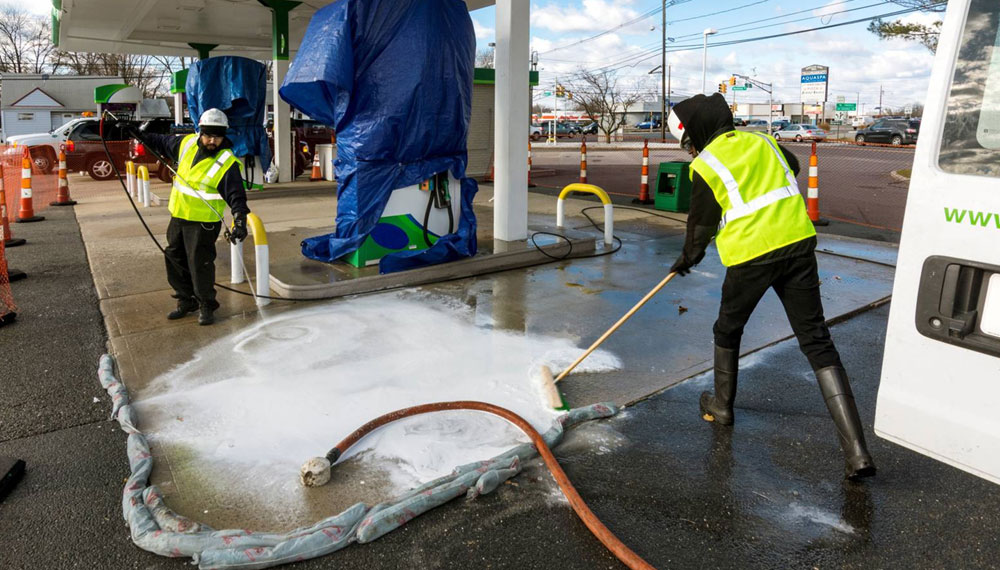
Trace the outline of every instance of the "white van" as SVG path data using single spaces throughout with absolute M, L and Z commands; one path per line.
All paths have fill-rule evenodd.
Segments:
M 875 434 L 994 482 L 1000 483 L 1000 414 L 995 407 L 1000 400 L 1000 56 L 1000 4 L 994 0 L 951 0 L 948 5 L 935 59 L 907 198 L 876 410 Z
M 870 116 L 857 116 L 851 118 L 851 126 L 855 128 L 862 128 L 872 124 L 875 122 L 874 118 Z

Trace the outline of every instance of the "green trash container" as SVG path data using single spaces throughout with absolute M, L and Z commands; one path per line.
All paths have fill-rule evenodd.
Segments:
M 685 212 L 689 210 L 691 190 L 691 182 L 688 172 L 689 162 L 660 162 L 654 184 L 654 209 L 675 212 Z

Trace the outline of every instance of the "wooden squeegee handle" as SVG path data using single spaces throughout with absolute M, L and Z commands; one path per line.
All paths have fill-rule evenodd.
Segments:
M 665 286 L 676 274 L 676 272 L 671 272 L 658 284 L 651 290 L 633 307 L 624 315 L 586 350 L 580 357 L 554 379 L 556 384 L 567 375 L 609 337 L 649 300 Z

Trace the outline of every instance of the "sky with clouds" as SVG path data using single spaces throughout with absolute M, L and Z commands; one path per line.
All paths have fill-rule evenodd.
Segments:
M 723 43 L 845 23 L 901 10 L 905 7 L 882 0 L 681 0 L 667 6 L 667 60 L 671 70 L 671 87 L 674 94 L 689 95 L 702 91 L 703 30 L 714 27 L 717 33 L 708 37 L 707 91 L 715 92 L 717 84 L 737 72 L 775 85 L 775 101 L 798 102 L 801 68 L 815 64 L 829 66 L 829 101 L 844 95 L 846 102 L 862 101 L 866 114 L 878 104 L 881 85 L 885 107 L 898 107 L 925 100 L 933 55 L 921 44 L 899 40 L 883 41 L 867 31 L 867 21 L 793 35 L 713 47 L 712 43 Z M 531 3 L 531 49 L 538 52 L 542 86 L 569 82 L 580 69 L 614 71 L 629 88 L 647 92 L 654 97 L 660 90 L 660 73 L 648 73 L 660 65 L 662 39 L 660 0 L 539 0 Z M 472 12 L 479 49 L 486 49 L 495 36 L 494 6 Z M 888 18 L 925 23 L 934 22 L 944 14 L 912 13 Z M 737 94 L 737 102 L 767 102 L 767 93 L 753 89 Z
M 717 84 L 735 73 L 751 75 L 764 82 L 775 83 L 775 101 L 798 102 L 800 68 L 814 64 L 829 66 L 829 101 L 843 95 L 848 102 L 862 101 L 866 113 L 878 105 L 880 90 L 886 107 L 896 107 L 924 101 L 933 57 L 921 44 L 899 40 L 883 41 L 867 31 L 867 21 L 793 35 L 728 45 L 711 45 L 840 24 L 898 11 L 904 6 L 883 0 L 673 0 L 667 2 L 667 61 L 670 66 L 672 93 L 687 96 L 701 91 L 703 30 L 713 28 L 719 32 L 709 37 L 707 76 L 708 91 L 714 92 Z M 538 52 L 542 87 L 553 85 L 557 78 L 567 84 L 580 69 L 611 70 L 621 78 L 622 84 L 655 97 L 660 88 L 660 73 L 648 73 L 660 64 L 661 36 L 661 0 L 538 0 L 531 3 L 531 49 Z M 494 6 L 471 12 L 479 49 L 488 49 L 495 36 Z M 930 24 L 943 14 L 912 13 L 889 18 Z M 766 93 L 753 89 L 738 94 L 737 102 L 767 102 Z M 48 14 L 51 9 L 51 0 L 26 0 L 25 4 L 32 12 Z

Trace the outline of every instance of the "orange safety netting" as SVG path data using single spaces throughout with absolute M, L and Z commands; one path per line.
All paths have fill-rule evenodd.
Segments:
M 0 322 L 0 326 L 6 324 L 12 320 L 16 310 L 8 276 L 8 269 L 5 255 L 4 236 L 0 235 Z M 0 234 L 4 232 L 0 227 Z
M 24 146 L 0 145 L 0 163 L 3 169 L 3 180 L 9 221 L 13 223 L 23 210 L 21 201 L 22 193 L 22 172 L 24 153 Z M 33 159 L 31 163 L 31 208 L 35 214 L 49 206 L 50 202 L 56 200 L 58 189 L 58 162 L 53 163 L 47 173 L 39 169 L 39 165 Z

